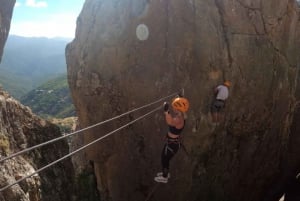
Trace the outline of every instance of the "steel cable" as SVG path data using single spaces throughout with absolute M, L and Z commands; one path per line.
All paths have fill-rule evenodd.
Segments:
M 81 147 L 59 159 L 50 163 L 47 165 L 24 177 L 6 186 L 1 188 L 0 191 L 1 192 L 12 186 L 17 184 L 26 179 L 44 170 L 49 167 L 50 167 L 63 160 L 69 157 L 86 148 L 96 143 L 109 136 L 126 127 L 147 116 L 151 114 L 160 109 L 161 109 L 161 106 L 160 106 L 155 109 L 145 114 L 130 122 L 122 126 L 115 130 L 110 132 L 99 138 Z
M 170 95 L 169 95 L 158 100 L 135 109 L 129 111 L 122 114 L 109 119 L 103 121 L 87 127 L 69 134 L 59 137 L 56 138 L 42 143 L 25 149 L 21 151 L 15 153 L 1 159 L 0 158 L 0 163 L 4 161 L 20 155 L 30 151 L 32 150 L 46 145 L 57 141 L 68 137 L 82 132 L 90 129 L 101 125 L 103 124 L 119 118 L 131 113 L 139 110 L 150 106 L 155 104 L 161 101 L 176 95 L 178 93 L 174 93 Z

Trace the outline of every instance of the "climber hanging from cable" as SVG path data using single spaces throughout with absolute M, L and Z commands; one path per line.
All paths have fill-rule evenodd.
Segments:
M 163 148 L 161 155 L 162 172 L 157 173 L 156 177 L 153 179 L 157 182 L 167 183 L 170 176 L 169 169 L 169 165 L 170 161 L 175 154 L 176 154 L 180 147 L 181 142 L 180 141 L 180 137 L 181 133 L 184 128 L 185 125 L 186 113 L 189 108 L 189 103 L 187 99 L 179 95 L 179 96 L 174 99 L 171 104 L 172 109 L 170 111 L 169 103 L 165 102 L 164 103 L 164 113 L 166 122 L 169 128 L 168 132 L 166 136 L 166 142 Z
M 29 174 L 3 187 L 2 188 L 0 184 L 0 193 L 5 190 L 23 181 L 28 178 L 33 176 L 46 169 L 69 157 L 70 157 L 88 147 L 110 136 L 120 130 L 125 128 L 157 111 L 161 109 L 161 106 L 160 106 L 142 115 L 128 123 L 102 136 L 89 143 L 82 146 L 62 157 L 48 164 Z M 95 124 L 82 129 L 64 136 L 68 136 L 66 137 L 76 134 L 103 124 L 108 122 L 119 118 L 123 116 L 142 109 L 153 105 L 159 103 L 163 100 L 174 96 L 177 93 L 174 93 L 170 95 L 162 98 L 154 102 L 145 105 L 122 114 L 112 118 Z M 63 139 L 62 137 L 57 137 L 59 138 L 56 138 L 28 148 L 16 153 L 12 154 L 11 155 L 0 160 L 0 163 L 5 161 L 11 158 L 15 157 L 32 150 L 57 141 Z

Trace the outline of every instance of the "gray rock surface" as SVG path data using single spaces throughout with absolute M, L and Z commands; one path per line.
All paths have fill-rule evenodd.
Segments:
M 0 39 L 0 63 L 1 61 L 1 60 L 3 52 L 3 48 L 9 33 L 10 27 L 11 17 L 12 19 L 13 8 L 15 4 L 16 0 L 0 0 Z
M 175 0 L 101 0 L 95 1 L 91 0 L 86 2 L 77 22 L 76 38 L 66 49 L 69 81 L 80 122 L 83 127 L 109 118 L 167 95 L 179 89 L 184 88 L 191 105 L 187 127 L 184 134 L 184 144 L 188 154 L 182 151 L 173 160 L 171 166 L 172 181 L 154 192 L 153 199 L 160 200 L 198 200 L 209 201 L 218 200 L 229 201 L 277 200 L 282 196 L 288 175 L 300 170 L 297 164 L 287 163 L 293 153 L 299 154 L 299 150 L 289 151 L 291 144 L 299 148 L 299 138 L 291 127 L 297 106 L 297 92 L 299 68 L 299 9 L 295 1 L 287 0 L 217 0 L 211 1 L 191 0 L 187 1 Z M 105 200 L 128 200 L 132 201 L 145 199 L 154 187 L 153 177 L 160 168 L 159 156 L 166 130 L 162 114 L 157 114 L 88 149 L 87 157 L 95 162 L 98 186 Z M 225 122 L 216 128 L 212 128 L 209 111 L 213 88 L 227 78 L 233 83 L 230 91 L 230 97 L 227 102 Z M 142 114 L 136 113 L 129 117 L 87 132 L 85 136 L 85 142 L 89 142 L 124 123 Z M 136 36 L 136 30 L 140 24 L 147 25 L 148 31 L 144 29 Z M 281 188 L 273 187 L 280 183 Z
M 29 147 L 48 141 L 57 137 L 61 136 L 61 132 L 57 126 L 42 119 L 33 114 L 29 108 L 22 105 L 8 94 L 0 89 L 0 154 L 1 158 L 5 157 Z M 73 167 L 70 159 L 66 159 L 58 164 L 42 171 L 38 174 L 31 177 L 7 189 L 0 193 L 0 201 L 54 201 L 66 201 L 71 200 L 74 195 L 74 183 L 75 179 Z M 0 187 L 2 188 L 30 174 L 65 155 L 69 152 L 67 141 L 62 140 L 43 147 L 4 161 L 0 165 Z

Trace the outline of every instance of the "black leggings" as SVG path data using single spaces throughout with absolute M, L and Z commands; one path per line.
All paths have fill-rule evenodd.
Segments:
M 164 146 L 163 151 L 162 149 L 161 159 L 163 175 L 165 177 L 167 177 L 169 170 L 169 163 L 172 157 L 176 154 L 180 147 L 180 142 L 169 142 L 168 140 Z

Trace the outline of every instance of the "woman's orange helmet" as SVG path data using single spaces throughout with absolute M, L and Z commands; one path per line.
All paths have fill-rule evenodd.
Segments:
M 178 97 L 173 100 L 171 106 L 172 104 L 172 108 L 181 112 L 187 112 L 189 108 L 189 102 L 186 98 L 180 97 Z

